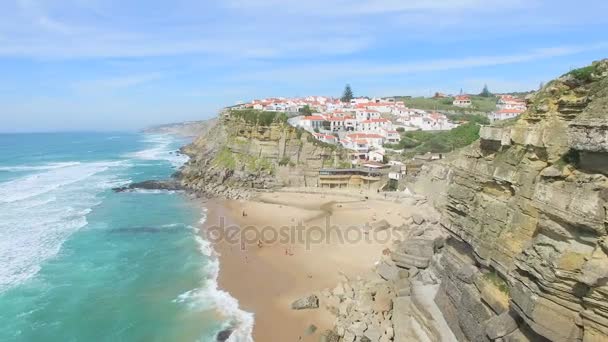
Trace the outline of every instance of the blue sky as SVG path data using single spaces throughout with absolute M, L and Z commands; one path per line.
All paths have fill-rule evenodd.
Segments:
M 1 0 L 0 5 L 0 131 L 99 130 L 137 129 L 151 124 L 208 118 L 223 106 L 262 97 L 320 95 L 339 96 L 345 84 L 350 82 L 356 95 L 380 96 L 401 95 L 428 95 L 436 91 L 451 92 L 479 92 L 485 83 L 495 92 L 528 90 L 569 70 L 608 56 L 608 5 L 606 1 L 484 0 L 189 0 L 157 1 L 95 0 Z

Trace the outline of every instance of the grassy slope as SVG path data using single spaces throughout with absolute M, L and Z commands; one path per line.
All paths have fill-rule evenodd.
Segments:
M 476 111 L 481 112 L 490 112 L 496 109 L 496 97 L 489 97 L 487 98 L 474 95 L 471 97 L 473 105 L 468 108 L 461 108 L 452 105 L 453 98 L 440 98 L 440 99 L 420 97 L 411 98 L 403 97 L 397 97 L 397 100 L 401 100 L 405 102 L 406 106 L 419 109 L 430 110 L 465 112 L 472 112 Z

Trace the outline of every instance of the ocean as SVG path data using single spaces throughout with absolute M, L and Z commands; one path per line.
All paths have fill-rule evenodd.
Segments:
M 183 193 L 159 191 L 112 192 L 112 188 L 143 180 L 167 178 L 188 159 L 174 152 L 188 141 L 171 136 L 122 133 L 50 133 L 46 134 L 0 134 L 0 341 L 215 341 L 218 332 L 236 324 L 241 328 L 231 336 L 231 341 L 249 341 L 253 317 L 239 310 L 236 300 L 217 288 L 218 264 L 211 247 L 197 236 L 197 227 L 205 218 L 204 208 Z

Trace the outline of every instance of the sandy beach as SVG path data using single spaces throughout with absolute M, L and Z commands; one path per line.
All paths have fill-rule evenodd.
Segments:
M 213 241 L 220 258 L 219 286 L 238 300 L 242 309 L 255 314 L 254 337 L 255 341 L 317 341 L 321 332 L 332 327 L 335 318 L 322 306 L 315 310 L 293 310 L 289 307 L 294 300 L 332 288 L 346 276 L 351 279 L 371 273 L 374 265 L 395 237 L 393 230 L 378 232 L 372 228 L 383 220 L 395 226 L 403 224 L 403 214 L 414 209 L 382 198 L 366 199 L 363 194 L 334 195 L 277 192 L 261 194 L 251 201 L 217 200 L 206 200 L 207 219 L 201 233 L 209 240 Z M 217 231 L 223 221 L 224 231 L 238 231 L 237 237 L 229 236 L 207 235 Z M 307 335 L 307 329 L 313 323 L 317 328 L 316 333 Z M 238 241 L 238 235 L 247 237 Z

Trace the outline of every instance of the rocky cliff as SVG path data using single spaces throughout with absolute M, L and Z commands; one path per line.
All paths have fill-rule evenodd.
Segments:
M 457 338 L 462 341 L 608 341 L 608 245 L 606 213 L 608 192 L 608 59 L 586 68 L 575 70 L 549 83 L 539 92 L 528 98 L 529 108 L 513 126 L 482 127 L 480 141 L 439 163 L 425 168 L 425 176 L 413 187 L 437 190 L 430 194 L 442 213 L 442 225 L 450 234 L 437 271 L 442 279 L 436 301 Z
M 224 111 L 209 128 L 190 145 L 183 148 L 182 152 L 190 156 L 190 160 L 179 173 L 184 187 L 206 195 L 234 198 L 248 197 L 251 190 L 269 189 L 284 186 L 316 186 L 319 168 L 343 165 L 348 163 L 346 154 L 342 149 L 316 141 L 308 132 L 293 127 L 283 121 L 276 120 L 269 124 L 262 124 L 231 115 L 229 111 Z

